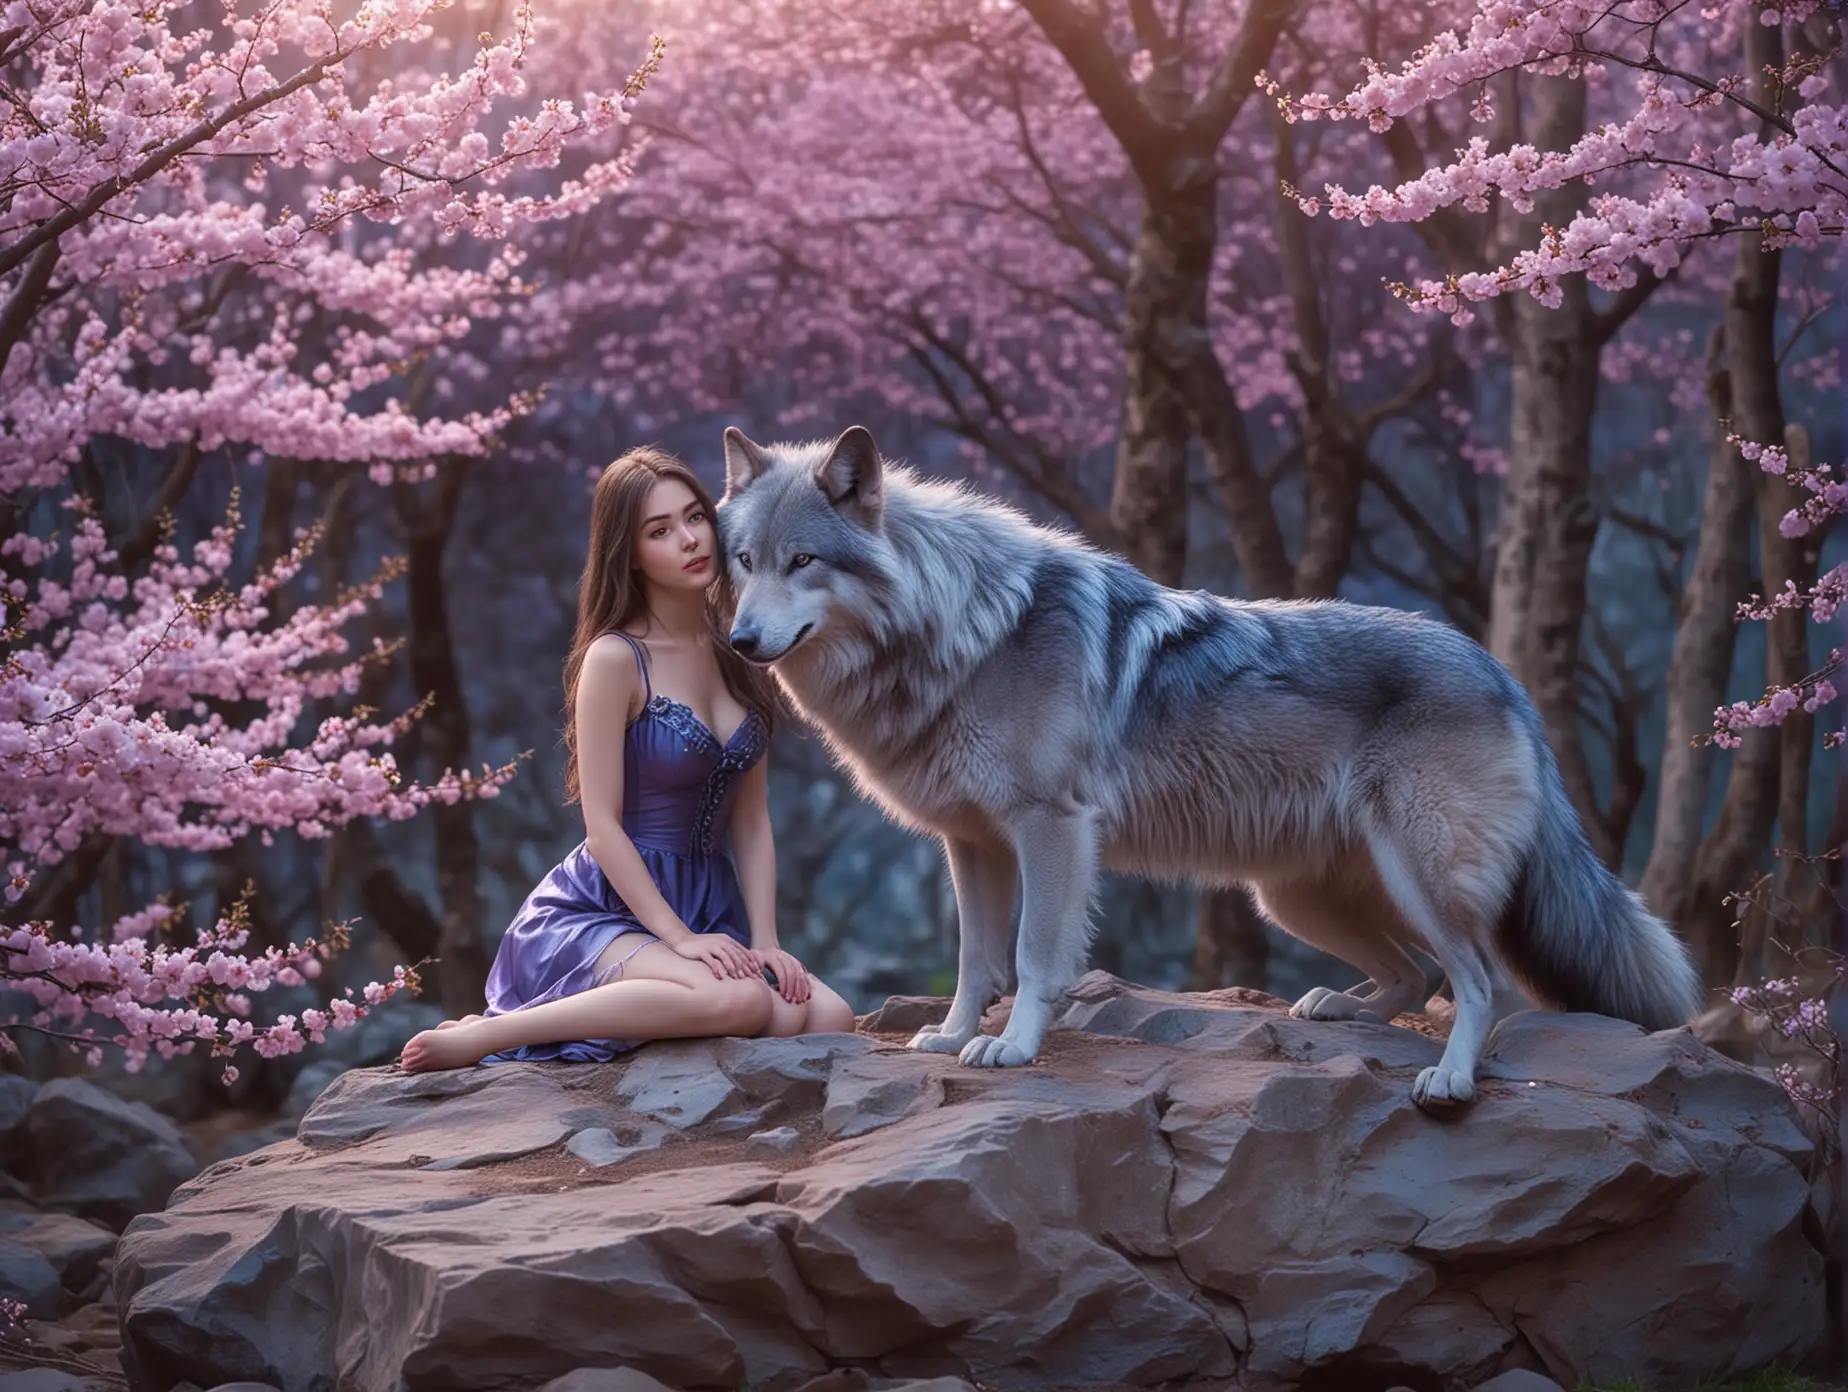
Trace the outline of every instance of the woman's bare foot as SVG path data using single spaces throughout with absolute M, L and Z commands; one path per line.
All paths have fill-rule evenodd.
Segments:
M 468 1014 L 458 1020 L 446 1020 L 435 1026 L 436 1031 L 449 1030 L 462 1025 L 471 1024 L 484 1018 L 481 1014 Z
M 399 1062 L 406 1072 L 417 1072 L 461 1068 L 476 1064 L 492 1050 L 477 1045 L 474 1030 L 467 1021 L 456 1021 L 452 1029 L 439 1028 L 417 1033 L 404 1047 Z

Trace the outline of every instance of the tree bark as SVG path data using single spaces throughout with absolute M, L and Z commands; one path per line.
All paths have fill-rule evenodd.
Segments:
M 1160 339 L 1191 270 L 1177 261 L 1162 218 L 1146 204 L 1130 264 L 1124 302 L 1125 422 L 1118 446 L 1109 511 L 1110 526 L 1123 543 L 1127 558 L 1160 583 L 1174 587 L 1182 582 L 1188 541 L 1187 466 L 1191 432 L 1185 402 L 1174 386 L 1162 357 Z
M 1738 889 L 1776 827 L 1780 846 L 1801 855 L 1807 844 L 1807 801 L 1813 718 L 1799 708 L 1774 730 L 1749 732 L 1736 755 L 1719 821 L 1703 846 L 1691 920 L 1692 936 L 1706 947 L 1713 982 L 1727 982 L 1753 964 L 1742 961 L 1731 912 L 1722 899 Z M 1796 454 L 1807 455 L 1808 433 L 1787 430 L 1781 402 L 1775 334 L 1781 253 L 1763 249 L 1760 233 L 1737 233 L 1734 269 L 1725 304 L 1724 321 L 1733 394 L 1733 430 L 1748 441 L 1791 446 Z M 1762 591 L 1768 598 L 1792 584 L 1802 591 L 1815 581 L 1819 556 L 1816 537 L 1788 541 L 1779 532 L 1781 517 L 1805 495 L 1781 478 L 1754 469 Z M 1798 610 L 1778 614 L 1767 623 L 1765 680 L 1769 686 L 1794 685 L 1808 673 L 1807 612 Z M 1749 24 L 1744 31 L 1746 66 L 1758 98 L 1768 97 L 1766 70 L 1782 63 L 1781 29 Z M 1780 895 L 1789 889 L 1789 863 L 1777 878 Z
M 470 725 L 448 616 L 443 561 L 470 464 L 453 458 L 439 469 L 430 506 L 421 503 L 413 486 L 398 485 L 392 492 L 407 544 L 407 580 L 411 630 L 407 649 L 414 689 L 433 698 L 431 707 L 411 736 L 411 749 L 426 756 L 426 767 L 435 770 L 467 768 L 470 757 Z M 473 1011 L 483 1002 L 490 963 L 484 940 L 485 903 L 478 884 L 479 846 L 473 822 L 473 802 L 465 799 L 452 804 L 437 803 L 430 809 L 436 841 L 436 875 L 441 914 L 435 977 L 440 1001 L 452 1014 Z
M 1551 309 L 1525 292 L 1512 297 L 1502 316 L 1511 356 L 1510 465 L 1498 527 L 1487 646 L 1527 688 L 1543 721 L 1569 794 L 1601 859 L 1614 867 L 1622 857 L 1601 814 L 1580 731 L 1579 673 L 1589 560 L 1599 523 L 1589 498 L 1591 423 L 1598 391 L 1600 326 L 1582 276 L 1560 283 L 1561 305 Z M 1530 79 L 1528 111 L 1532 118 L 1531 142 L 1541 149 L 1568 149 L 1585 131 L 1586 89 L 1581 79 L 1541 77 Z M 1563 227 L 1584 196 L 1579 189 L 1537 198 L 1533 214 L 1516 220 L 1513 238 L 1523 246 L 1539 241 L 1544 223 Z
M 60 929 L 74 924 L 77 902 L 94 882 L 114 839 L 105 832 L 88 833 L 75 849 L 40 875 L 26 896 L 6 909 L 3 920 L 12 927 L 35 921 L 49 921 Z
M 14 348 L 24 337 L 37 312 L 50 290 L 51 279 L 61 255 L 61 245 L 55 238 L 43 244 L 31 258 L 14 292 L 0 311 L 0 374 L 4 371 Z
M 398 949 L 412 965 L 439 954 L 442 932 L 440 922 L 421 895 L 408 888 L 386 855 L 372 822 L 357 818 L 331 836 L 323 862 L 320 889 L 323 917 L 336 919 L 340 911 L 343 885 L 351 880 L 363 913 Z M 321 554 L 323 593 L 333 595 L 347 582 L 359 479 L 352 466 L 335 466 L 324 516 L 327 543 Z M 376 709 L 384 706 L 391 681 L 391 665 L 377 662 L 363 670 L 355 703 Z M 367 641 L 386 637 L 376 609 L 367 616 L 373 627 Z M 425 992 L 433 998 L 440 994 L 439 982 L 426 976 Z
M 1289 363 L 1303 393 L 1304 533 L 1292 575 L 1291 591 L 1297 598 L 1332 598 L 1349 569 L 1359 530 L 1359 504 L 1368 461 L 1356 427 L 1332 385 L 1331 340 L 1310 247 L 1311 221 L 1283 188 L 1297 186 L 1301 177 L 1295 156 L 1293 127 L 1273 108 L 1271 123 L 1278 188 L 1275 203 L 1279 259 L 1299 344 Z
M 267 463 L 264 496 L 258 527 L 257 565 L 260 570 L 273 564 L 291 549 L 294 542 L 293 517 L 304 480 L 305 466 L 301 460 L 276 458 Z M 278 619 L 285 617 L 293 605 L 289 603 L 288 587 L 272 595 L 272 609 Z
M 1786 425 L 1779 388 L 1775 334 L 1782 252 L 1763 248 L 1761 234 L 1751 230 L 1737 235 L 1734 269 L 1724 311 L 1734 402 L 1734 430 L 1748 441 L 1781 446 L 1786 443 Z M 1793 584 L 1800 592 L 1814 583 L 1819 552 L 1815 537 L 1788 540 L 1778 531 L 1782 516 L 1807 496 L 1784 478 L 1755 468 L 1758 509 L 1758 537 L 1763 593 L 1768 599 Z M 1791 712 L 1779 729 L 1777 822 L 1779 846 L 1801 854 L 1807 843 L 1806 797 L 1814 718 L 1800 709 Z M 1771 687 L 1795 685 L 1809 672 L 1806 610 L 1784 610 L 1768 620 L 1766 678 Z M 1747 25 L 1747 70 L 1756 71 L 1781 59 L 1781 43 L 1775 30 Z M 1803 433 L 1798 447 L 1807 455 L 1808 435 Z
M 1813 720 L 1799 709 L 1780 729 L 1747 731 L 1734 756 L 1719 817 L 1696 853 L 1697 870 L 1681 927 L 1702 960 L 1709 984 L 1730 984 L 1744 966 L 1734 910 L 1724 899 L 1738 890 L 1780 820 L 1783 845 L 1801 848 L 1806 838 L 1805 804 Z M 1775 330 L 1781 255 L 1765 251 L 1758 232 L 1736 234 L 1734 268 L 1723 312 L 1733 431 L 1756 443 L 1785 444 L 1786 431 L 1779 393 Z M 1782 480 L 1747 465 L 1756 508 L 1763 594 L 1775 594 L 1789 580 L 1804 589 L 1816 576 L 1817 551 L 1812 538 L 1794 544 L 1778 534 L 1778 522 L 1801 495 Z M 1766 681 L 1772 685 L 1792 684 L 1807 673 L 1806 614 L 1795 612 L 1774 617 L 1767 630 Z M 1781 64 L 1781 29 L 1755 24 L 1744 26 L 1746 68 L 1758 98 L 1768 97 L 1766 71 Z M 1790 443 L 1806 447 L 1807 435 Z
M 1653 847 L 1639 890 L 1656 913 L 1679 925 L 1686 919 L 1693 891 L 1714 755 L 1713 747 L 1695 740 L 1712 729 L 1713 711 L 1724 702 L 1733 661 L 1737 628 L 1733 613 L 1749 585 L 1751 533 L 1756 497 L 1755 470 L 1727 439 L 1733 410 L 1730 377 L 1724 362 L 1724 334 L 1716 329 L 1708 380 L 1713 436 L 1695 553 L 1679 610 L 1675 640 L 1666 677 L 1666 718 Z M 1717 944 L 1701 943 L 1695 949 L 1704 962 L 1716 963 L 1726 957 Z
M 1270 952 L 1264 921 L 1248 891 L 1240 889 L 1203 889 L 1196 907 L 1195 960 L 1189 989 L 1197 991 L 1213 990 L 1228 986 L 1265 987 Z
M 201 460 L 197 436 L 179 445 L 147 512 L 134 531 L 117 548 L 116 565 L 124 572 L 132 571 L 150 558 L 172 524 L 172 515 L 191 486 Z

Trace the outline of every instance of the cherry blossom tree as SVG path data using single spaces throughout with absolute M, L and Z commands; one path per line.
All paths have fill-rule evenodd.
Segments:
M 62 1036 L 92 1057 L 112 1043 L 136 1066 L 150 1051 L 293 1052 L 417 981 L 416 967 L 261 1031 L 244 1020 L 251 992 L 312 977 L 345 932 L 248 955 L 248 912 L 234 905 L 193 942 L 170 941 L 171 902 L 86 927 L 35 915 L 63 860 L 102 835 L 203 852 L 286 829 L 311 840 L 362 817 L 400 818 L 494 794 L 513 768 L 451 769 L 429 784 L 403 779 L 388 748 L 423 712 L 422 705 L 385 720 L 364 705 L 299 730 L 314 705 L 349 697 L 389 648 L 353 652 L 345 632 L 398 569 L 321 602 L 289 607 L 283 593 L 318 539 L 311 531 L 238 581 L 236 493 L 224 522 L 190 549 L 175 544 L 170 516 L 204 458 L 344 463 L 400 490 L 491 449 L 534 401 L 527 393 L 476 393 L 479 408 L 457 410 L 445 382 L 486 378 L 470 347 L 531 290 L 518 271 L 525 230 L 587 216 L 628 182 L 628 110 L 663 55 L 658 42 L 604 89 L 558 96 L 531 82 L 569 72 L 569 34 L 522 3 L 472 39 L 469 10 L 405 0 L 349 6 L 275 0 L 194 28 L 191 11 L 90 0 L 12 0 L 0 14 L 0 429 L 0 580 L 8 600 L 0 658 L 0 840 L 14 927 L 0 931 L 0 982 L 31 995 L 37 1011 L 14 1025 Z M 153 509 L 113 539 L 86 488 L 92 449 L 105 440 L 168 461 Z
M 1597 359 L 1613 332 L 1660 284 L 1700 258 L 1732 257 L 1709 373 L 1715 440 L 1699 540 L 1673 658 L 1656 845 L 1643 885 L 1654 906 L 1678 919 L 1701 918 L 1712 970 L 1725 970 L 1731 917 L 1711 918 L 1775 824 L 1787 852 L 1805 851 L 1813 711 L 1833 698 L 1832 663 L 1814 671 L 1800 610 L 1832 611 L 1839 577 L 1817 578 L 1816 524 L 1834 496 L 1826 472 L 1782 468 L 1790 436 L 1780 395 L 1779 274 L 1790 250 L 1831 257 L 1844 227 L 1848 122 L 1830 60 L 1841 39 L 1832 16 L 1816 3 L 1695 6 L 1645 0 L 1596 7 L 1563 0 L 1487 0 L 1454 29 L 1439 34 L 1395 71 L 1378 63 L 1346 94 L 1293 96 L 1281 82 L 1261 79 L 1288 120 L 1360 121 L 1386 137 L 1402 181 L 1355 192 L 1350 181 L 1291 190 L 1306 211 L 1362 222 L 1414 224 L 1446 263 L 1444 275 L 1398 281 L 1393 290 L 1412 307 L 1467 321 L 1484 306 L 1512 349 L 1515 429 L 1489 643 L 1535 691 L 1581 811 L 1592 801 L 1588 772 L 1575 747 L 1577 654 L 1592 528 L 1583 504 Z M 1743 726 L 1783 725 L 1781 733 L 1746 742 L 1734 760 L 1719 825 L 1702 838 L 1711 755 L 1698 738 L 1723 700 L 1734 654 L 1728 617 L 1738 597 L 1754 511 L 1768 601 L 1750 611 L 1771 621 L 1766 699 L 1718 712 L 1723 745 Z M 1462 107 L 1490 129 L 1432 160 L 1418 130 L 1442 136 L 1440 113 Z M 1751 460 L 1773 466 L 1751 483 Z
M 658 17 L 677 59 L 643 121 L 655 131 L 645 178 L 625 205 L 646 265 L 633 315 L 599 341 L 624 402 L 658 418 L 751 405 L 793 427 L 862 401 L 940 425 L 979 480 L 1049 508 L 1167 584 L 1204 579 L 1266 597 L 1334 595 L 1357 561 L 1363 495 L 1373 483 L 1388 508 L 1411 506 L 1389 477 L 1379 444 L 1405 417 L 1422 412 L 1439 435 L 1457 433 L 1436 408 L 1440 389 L 1464 390 L 1463 334 L 1398 315 L 1380 295 L 1344 293 L 1403 272 L 1415 238 L 1342 247 L 1278 192 L 1279 181 L 1381 162 L 1363 133 L 1306 143 L 1254 101 L 1253 76 L 1274 55 L 1304 74 L 1374 41 L 1409 46 L 1411 31 L 1379 33 L 1347 6 L 1071 7 L 1060 4 L 831 7 L 798 0 L 760 0 L 715 19 L 696 7 Z M 1208 894 L 1201 905 L 1198 978 L 1209 985 L 1262 974 L 1262 936 L 1236 896 Z M 752 401 L 752 383 L 774 375 L 783 392 Z

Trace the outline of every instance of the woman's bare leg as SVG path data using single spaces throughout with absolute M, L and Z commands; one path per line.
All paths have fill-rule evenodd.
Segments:
M 621 979 L 542 1005 L 421 1033 L 406 1044 L 399 1062 L 409 1072 L 470 1066 L 491 1053 L 523 1046 L 581 1039 L 746 1036 L 762 1033 L 772 1020 L 772 992 L 764 980 L 717 979 L 703 962 L 689 962 L 658 944 L 628 959 Z M 628 946 L 619 938 L 612 948 Z
M 834 991 L 819 980 L 810 977 L 811 991 L 808 1000 L 792 1004 L 773 991 L 772 1018 L 764 1034 L 781 1037 L 810 1033 L 852 1033 L 855 1028 L 855 1015 L 848 1003 Z

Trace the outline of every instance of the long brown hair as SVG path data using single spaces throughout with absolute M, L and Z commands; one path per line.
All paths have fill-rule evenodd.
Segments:
M 575 700 L 584 659 L 590 646 L 601 636 L 627 628 L 646 613 L 646 595 L 634 562 L 635 543 L 646 500 L 657 483 L 671 479 L 686 484 L 717 529 L 717 513 L 711 495 L 688 466 L 665 451 L 643 446 L 625 453 L 605 469 L 595 485 L 592 502 L 589 551 L 580 583 L 577 627 L 565 667 L 564 741 L 568 752 L 564 783 L 567 803 L 580 797 Z M 714 558 L 719 578 L 706 590 L 706 615 L 721 675 L 730 694 L 768 724 L 773 722 L 776 702 L 773 687 L 763 671 L 750 665 L 730 647 L 727 630 L 736 602 L 721 550 Z

